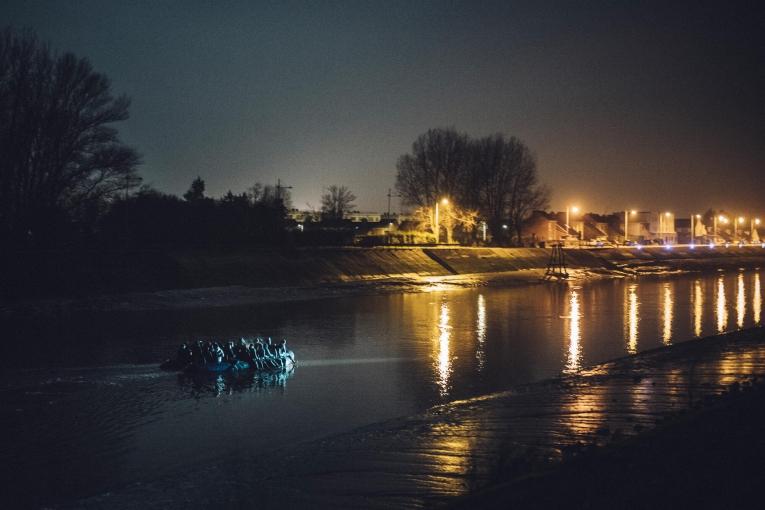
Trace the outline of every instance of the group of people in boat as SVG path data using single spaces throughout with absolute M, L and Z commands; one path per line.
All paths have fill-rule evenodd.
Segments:
M 294 354 L 287 349 L 286 339 L 274 345 L 270 337 L 265 340 L 259 337 L 253 341 L 249 341 L 242 338 L 237 342 L 232 341 L 224 342 L 199 340 L 189 345 L 184 343 L 178 349 L 173 365 L 182 368 L 190 366 L 204 366 L 210 364 L 218 364 L 227 363 L 235 366 L 239 362 L 247 363 L 251 368 L 266 369 L 275 369 L 286 368 L 288 361 L 294 362 Z

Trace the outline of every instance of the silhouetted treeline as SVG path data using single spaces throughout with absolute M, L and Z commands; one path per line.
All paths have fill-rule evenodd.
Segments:
M 94 71 L 89 61 L 69 53 L 56 54 L 29 32 L 19 34 L 9 28 L 0 32 L 0 243 L 4 245 L 42 248 L 64 244 L 70 239 L 89 237 L 90 228 L 117 194 L 141 182 L 135 171 L 141 159 L 134 149 L 122 143 L 113 124 L 128 118 L 129 99 L 125 96 L 113 97 L 108 77 Z
M 109 247 L 127 246 L 131 248 L 187 248 L 245 247 L 266 244 L 282 244 L 286 239 L 286 209 L 282 200 L 245 193 L 237 194 L 230 192 L 218 200 L 203 196 L 204 184 L 199 178 L 190 190 L 202 183 L 202 194 L 187 193 L 184 199 L 148 188 L 144 188 L 126 200 L 120 199 L 114 202 L 108 212 L 99 223 L 97 238 L 101 246 Z

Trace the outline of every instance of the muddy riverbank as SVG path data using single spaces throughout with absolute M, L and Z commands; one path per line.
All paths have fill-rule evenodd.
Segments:
M 250 288 L 256 289 L 313 288 L 328 286 L 370 284 L 374 287 L 428 285 L 433 278 L 456 276 L 475 281 L 475 275 L 499 275 L 498 278 L 481 277 L 485 280 L 528 280 L 525 272 L 545 270 L 550 258 L 550 249 L 530 248 L 407 247 L 401 248 L 363 248 L 345 247 L 235 252 L 198 252 L 180 253 L 158 252 L 47 252 L 5 254 L 0 262 L 0 305 L 27 299 L 55 298 L 59 299 L 191 289 Z M 762 266 L 765 262 L 765 249 L 759 246 L 737 247 L 674 247 L 670 249 L 656 246 L 642 248 L 566 249 L 566 261 L 569 269 L 620 275 L 671 270 L 698 270 Z M 232 290 L 233 295 L 244 292 Z
M 86 286 L 92 279 L 85 278 L 77 294 L 48 297 L 6 298 L 0 301 L 0 315 L 31 314 L 57 314 L 85 310 L 166 310 L 240 306 L 310 300 L 346 296 L 455 289 L 468 287 L 528 285 L 542 283 L 551 250 L 528 248 L 335 248 L 232 255 L 205 255 L 163 256 L 163 264 L 175 269 L 154 283 L 137 281 L 138 291 L 107 292 Z M 685 247 L 616 248 L 595 250 L 566 250 L 566 258 L 571 280 L 623 277 L 696 271 L 765 267 L 765 250 L 759 247 L 700 247 Z M 76 286 L 77 276 L 69 274 L 67 286 Z M 96 273 L 103 269 L 96 266 L 91 270 Z M 122 291 L 130 288 L 117 286 Z M 147 262 L 139 258 L 137 263 Z
M 565 504 L 574 508 L 670 508 L 691 501 L 701 504 L 707 494 L 717 501 L 743 503 L 764 474 L 756 459 L 762 449 L 758 420 L 763 415 L 761 382 L 765 376 L 765 346 L 762 327 L 662 348 L 594 366 L 577 374 L 514 388 L 506 392 L 449 403 L 420 414 L 358 429 L 348 433 L 282 448 L 268 459 L 244 456 L 174 476 L 128 487 L 77 502 L 77 508 L 203 508 L 211 505 L 246 506 L 253 486 L 258 487 L 259 506 L 266 508 L 379 508 L 432 506 L 459 503 L 464 508 L 505 508 L 514 503 L 523 508 L 549 508 Z M 695 494 L 677 490 L 704 488 Z M 208 494 L 204 488 L 211 486 L 221 489 Z M 734 490 L 715 494 L 715 488 Z

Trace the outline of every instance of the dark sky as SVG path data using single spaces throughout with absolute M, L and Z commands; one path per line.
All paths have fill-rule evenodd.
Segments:
M 476 137 L 498 132 L 520 137 L 537 153 L 541 178 L 553 187 L 553 207 L 575 204 L 597 212 L 634 208 L 671 210 L 682 215 L 712 206 L 764 215 L 765 133 L 765 17 L 757 2 L 488 2 L 386 1 L 311 2 L 5 1 L 0 8 L 0 24 L 32 28 L 56 49 L 85 56 L 112 79 L 114 91 L 132 96 L 131 119 L 119 126 L 124 139 L 144 154 L 143 177 L 160 190 L 181 194 L 199 174 L 212 195 L 243 191 L 255 181 L 273 183 L 278 178 L 292 186 L 295 206 L 318 205 L 323 186 L 344 183 L 356 193 L 361 210 L 385 210 L 387 189 L 394 185 L 396 161 L 418 135 L 432 127 L 453 126 Z

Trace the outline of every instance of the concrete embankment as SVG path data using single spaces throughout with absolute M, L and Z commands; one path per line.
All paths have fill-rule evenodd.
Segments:
M 550 257 L 550 249 L 530 248 L 405 247 L 399 248 L 365 248 L 344 247 L 220 252 L 167 253 L 163 252 L 76 252 L 17 254 L 6 261 L 0 279 L 6 298 L 79 295 L 84 296 L 107 293 L 234 286 L 259 287 L 310 287 L 328 283 L 384 281 L 465 275 L 508 273 L 532 269 L 545 269 Z M 758 247 L 675 247 L 668 249 L 659 246 L 642 248 L 578 249 L 565 250 L 568 267 L 606 273 L 618 271 L 639 273 L 667 269 L 699 270 L 732 267 L 757 267 L 765 264 L 765 249 Z
M 550 249 L 534 248 L 432 248 L 348 248 L 305 249 L 224 255 L 182 255 L 174 257 L 182 279 L 181 286 L 187 288 L 229 285 L 242 285 L 259 287 L 274 286 L 314 285 L 323 283 L 380 280 L 394 278 L 404 278 L 508 272 L 545 268 L 550 260 Z M 628 248 L 566 250 L 566 264 L 575 269 L 618 270 L 640 270 L 645 268 L 694 269 L 765 265 L 765 250 L 760 247 L 674 248 L 651 247 L 642 249 Z

